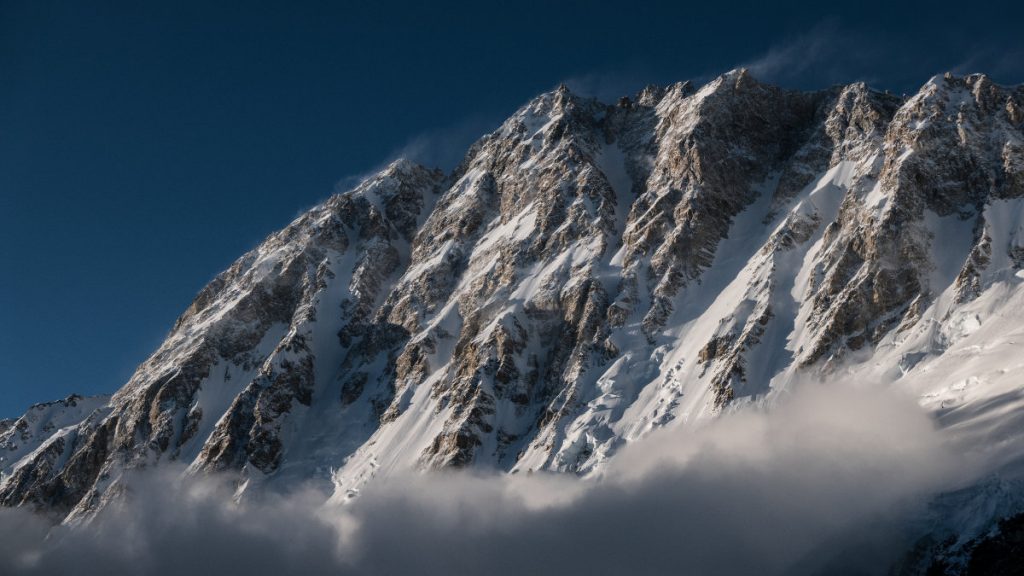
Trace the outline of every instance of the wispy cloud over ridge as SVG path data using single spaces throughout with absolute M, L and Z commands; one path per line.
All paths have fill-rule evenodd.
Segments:
M 562 82 L 574 93 L 589 97 L 595 98 L 603 102 L 611 103 L 624 96 L 631 96 L 640 90 L 651 81 L 651 79 L 635 72 L 629 72 L 621 71 L 595 72 L 571 76 Z
M 470 146 L 477 140 L 497 128 L 499 121 L 478 116 L 468 116 L 459 122 L 419 133 L 407 139 L 405 143 L 387 155 L 384 161 L 376 164 L 369 170 L 343 177 L 336 182 L 334 191 L 338 193 L 350 190 L 357 186 L 363 181 L 379 172 L 395 160 L 402 159 L 417 163 L 429 168 L 439 168 L 449 173 L 460 164 Z
M 863 76 L 879 58 L 880 49 L 877 44 L 862 35 L 843 28 L 834 20 L 825 20 L 807 31 L 772 46 L 765 52 L 739 65 L 746 68 L 757 78 L 786 86 L 801 87 L 823 87 L 830 84 L 864 81 L 872 84 L 873 78 Z
M 1024 81 L 1024 46 L 994 42 L 984 36 L 977 36 L 970 48 L 960 53 L 956 59 L 948 60 L 937 54 L 929 54 L 927 47 L 932 43 L 942 44 L 947 41 L 941 32 L 912 38 L 898 35 L 883 35 L 847 25 L 834 18 L 826 18 L 807 30 L 782 40 L 737 65 L 748 69 L 757 78 L 787 87 L 807 89 L 863 81 L 876 88 L 913 91 L 933 75 L 949 71 L 958 74 L 985 73 L 1006 84 L 1015 84 Z

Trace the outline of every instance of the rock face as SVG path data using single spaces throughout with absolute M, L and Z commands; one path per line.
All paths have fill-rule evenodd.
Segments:
M 669 423 L 713 416 L 733 403 L 754 401 L 798 376 L 869 364 L 890 381 L 908 378 L 945 357 L 999 309 L 986 295 L 1000 294 L 1000 306 L 1020 297 L 1024 251 L 1024 88 L 999 87 L 983 75 L 934 78 L 907 100 L 854 84 L 815 92 L 792 92 L 761 83 L 737 69 L 699 88 L 684 82 L 606 104 L 559 89 L 535 98 L 471 148 L 451 175 L 399 160 L 350 191 L 336 195 L 272 236 L 212 281 L 177 321 L 164 343 L 113 397 L 64 401 L 35 408 L 16 422 L 0 423 L 0 503 L 38 507 L 61 519 L 86 515 L 113 495 L 123 470 L 170 461 L 185 462 L 193 472 L 222 471 L 238 475 L 240 492 L 319 478 L 341 498 L 353 495 L 373 476 L 408 468 L 481 467 L 512 472 L 544 469 L 582 474 L 599 468 L 619 446 Z
M 50 499 L 60 501 L 69 491 L 73 499 L 75 493 L 83 493 L 89 486 L 83 480 L 65 472 L 78 470 L 81 464 L 72 461 L 84 447 L 98 425 L 109 412 L 109 396 L 84 397 L 73 395 L 64 400 L 34 405 L 20 419 L 7 421 L 0 429 L 0 483 L 3 487 L 3 495 L 0 504 L 13 507 L 30 501 L 41 505 L 44 510 L 58 518 L 67 513 L 68 506 L 49 507 Z M 25 495 L 36 495 L 36 500 L 26 500 Z M 30 462 L 30 466 L 21 465 Z

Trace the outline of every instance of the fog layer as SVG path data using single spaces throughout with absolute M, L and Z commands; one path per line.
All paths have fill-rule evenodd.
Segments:
M 0 511 L 0 574 L 383 574 L 747 574 L 882 573 L 916 535 L 907 526 L 934 494 L 963 485 L 979 472 L 951 446 L 915 402 L 894 392 L 841 385 L 804 385 L 769 408 L 746 407 L 699 427 L 680 425 L 625 446 L 599 476 L 582 479 L 552 474 L 501 475 L 466 472 L 410 474 L 374 482 L 354 500 L 344 505 L 325 504 L 329 496 L 308 489 L 236 504 L 227 478 L 184 479 L 177 468 L 132 476 L 128 496 L 82 527 L 50 529 L 44 521 L 21 509 Z

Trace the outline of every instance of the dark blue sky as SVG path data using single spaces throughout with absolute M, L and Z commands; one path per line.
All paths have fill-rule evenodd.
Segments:
M 29 404 L 71 394 L 115 391 L 162 339 L 176 317 L 208 280 L 271 232 L 345 183 L 404 151 L 424 162 L 450 166 L 469 143 L 533 96 L 564 81 L 577 90 L 610 98 L 648 84 L 707 78 L 746 63 L 763 79 L 804 89 L 857 80 L 897 91 L 913 91 L 935 72 L 986 71 L 1002 84 L 1024 82 L 1024 2 L 914 3 L 869 6 L 861 2 L 808 4 L 701 2 L 406 2 L 304 2 L 8 2 L 0 0 L 0 416 L 16 416 Z

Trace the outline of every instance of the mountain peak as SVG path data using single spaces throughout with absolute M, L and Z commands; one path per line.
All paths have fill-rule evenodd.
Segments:
M 601 471 L 621 447 L 658 429 L 712 419 L 736 404 L 757 403 L 803 379 L 822 378 L 841 370 L 913 391 L 930 410 L 985 419 L 1018 408 L 1013 364 L 1001 373 L 971 363 L 988 342 L 1011 359 L 1024 292 L 1018 273 L 1024 263 L 1024 168 L 1022 95 L 979 76 L 934 79 L 907 102 L 856 83 L 815 92 L 783 91 L 737 68 L 696 89 L 690 82 L 645 87 L 630 101 L 614 106 L 574 94 L 564 85 L 533 99 L 473 146 L 452 176 L 401 158 L 308 212 L 235 262 L 200 292 L 164 341 L 114 397 L 37 406 L 15 423 L 0 424 L 0 503 L 44 507 L 59 516 L 93 513 L 117 488 L 122 471 L 180 461 L 194 473 L 218 471 L 238 477 L 243 495 L 315 482 L 343 500 L 377 478 L 427 468 L 470 466 L 502 472 L 541 470 L 586 474 Z
M 381 177 L 401 179 L 416 178 L 438 178 L 443 176 L 443 172 L 435 168 L 429 168 L 419 163 L 404 157 L 399 157 L 391 162 L 376 174 L 377 177 Z

